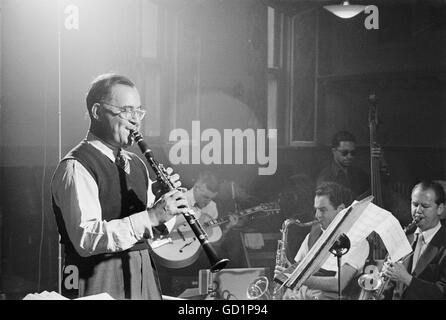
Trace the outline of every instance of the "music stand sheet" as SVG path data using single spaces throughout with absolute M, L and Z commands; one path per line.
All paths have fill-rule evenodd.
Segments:
M 355 223 L 360 217 L 371 202 L 374 197 L 371 196 L 353 204 L 351 206 L 339 212 L 330 224 L 327 229 L 319 238 L 304 258 L 298 265 L 286 282 L 293 287 L 300 287 L 306 279 L 318 269 L 327 259 L 330 254 L 329 250 L 340 234 L 345 233 L 348 237 L 348 232 L 353 229 Z
M 367 237 L 374 230 L 381 238 L 387 250 L 392 261 L 396 261 L 404 257 L 412 252 L 412 249 L 400 224 L 396 218 L 388 211 L 372 203 L 370 203 L 356 222 L 346 234 L 349 238 L 352 246 Z

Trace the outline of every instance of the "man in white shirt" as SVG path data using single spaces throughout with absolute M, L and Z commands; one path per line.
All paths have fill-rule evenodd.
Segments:
M 328 227 L 338 213 L 351 203 L 352 199 L 350 190 L 334 182 L 324 182 L 316 188 L 314 201 L 315 217 L 320 223 L 314 226 L 303 242 L 295 258 L 295 262 L 298 263 L 306 256 L 311 248 L 317 240 Z M 308 278 L 300 288 L 296 288 L 292 291 L 288 289 L 284 294 L 283 299 L 299 300 L 317 300 L 338 299 L 338 273 L 337 258 L 331 254 L 328 258 L 317 272 Z M 369 251 L 368 241 L 365 240 L 353 245 L 346 254 L 341 257 L 341 293 L 346 288 L 355 276 L 360 274 L 367 258 Z M 276 274 L 285 270 L 285 268 L 276 266 Z
M 147 239 L 169 231 L 165 223 L 171 219 L 170 226 L 175 223 L 175 216 L 188 210 L 186 195 L 176 189 L 165 194 L 156 202 L 151 190 L 152 183 L 149 178 L 146 166 L 138 156 L 124 150 L 133 143 L 131 132 L 138 131 L 145 113 L 142 107 L 139 94 L 133 82 L 124 76 L 113 74 L 104 74 L 94 80 L 86 97 L 86 101 L 91 123 L 86 139 L 68 153 L 61 161 L 55 171 L 51 186 L 53 206 L 60 235 L 65 251 L 64 279 L 62 283 L 63 293 L 71 298 L 106 292 L 116 299 L 161 299 L 158 278 L 151 259 Z M 176 188 L 180 186 L 179 177 L 176 173 L 169 178 Z M 168 174 L 173 173 L 169 167 Z
M 190 207 L 194 209 L 197 217 L 200 221 L 205 222 L 220 218 L 216 203 L 214 200 L 219 191 L 220 183 L 216 175 L 209 171 L 204 171 L 199 173 L 198 177 L 192 188 L 185 193 Z M 231 228 L 237 224 L 238 220 L 238 216 L 235 214 L 228 214 L 229 221 L 216 227 L 207 229 L 210 236 L 210 241 L 213 242 L 219 241 Z M 185 218 L 179 217 L 177 223 L 181 222 Z
M 411 197 L 411 214 L 414 219 L 419 219 L 415 233 L 408 236 L 409 241 L 411 242 L 414 250 L 410 257 L 399 262 L 384 265 L 383 270 L 383 274 L 398 285 L 386 289 L 385 295 L 387 299 L 391 298 L 395 299 L 412 300 L 428 299 L 430 300 L 446 298 L 446 227 L 441 225 L 440 219 L 443 213 L 446 199 L 444 189 L 438 182 L 428 181 L 423 181 L 413 187 Z

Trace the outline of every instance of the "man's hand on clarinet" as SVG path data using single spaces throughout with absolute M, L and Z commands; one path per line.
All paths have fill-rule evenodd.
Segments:
M 157 179 L 156 181 L 152 183 L 152 192 L 155 196 L 155 199 L 158 200 L 163 194 L 168 192 L 170 190 L 170 186 L 166 185 L 166 184 L 163 180 Z M 169 167 L 165 170 L 165 172 L 166 176 L 171 184 L 177 189 L 181 187 L 181 183 L 179 174 L 171 174 L 173 173 L 173 169 Z
M 169 220 L 174 216 L 188 212 L 190 210 L 188 204 L 185 194 L 180 190 L 175 189 L 168 192 L 161 197 L 155 204 L 152 208 L 148 209 L 149 218 L 153 226 L 157 226 Z
M 169 220 L 174 216 L 188 212 L 191 213 L 185 193 L 186 189 L 179 188 L 181 185 L 180 176 L 177 174 L 172 174 L 174 169 L 170 168 L 165 169 L 169 179 L 172 184 L 176 189 L 172 190 L 168 192 L 163 195 L 157 200 L 152 208 L 148 209 L 149 218 L 153 226 L 157 226 Z
M 175 188 L 179 188 L 181 185 L 181 181 L 179 180 L 180 178 L 179 174 L 175 173 L 176 174 L 171 174 L 173 173 L 173 169 L 170 167 L 169 166 L 166 170 L 166 172 L 170 181 L 174 186 Z

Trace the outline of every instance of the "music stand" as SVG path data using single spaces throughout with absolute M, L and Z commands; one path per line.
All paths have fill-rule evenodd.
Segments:
M 341 300 L 341 257 L 347 253 L 349 251 L 350 247 L 350 240 L 343 232 L 329 250 L 329 252 L 336 256 L 337 260 L 338 276 L 338 300 Z

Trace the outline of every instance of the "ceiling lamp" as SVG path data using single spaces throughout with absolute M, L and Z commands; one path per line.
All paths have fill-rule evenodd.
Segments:
M 351 18 L 355 16 L 364 10 L 366 6 L 364 5 L 351 5 L 350 6 L 349 1 L 343 1 L 342 4 L 338 5 L 330 5 L 324 6 L 324 8 L 340 18 L 346 19 Z

